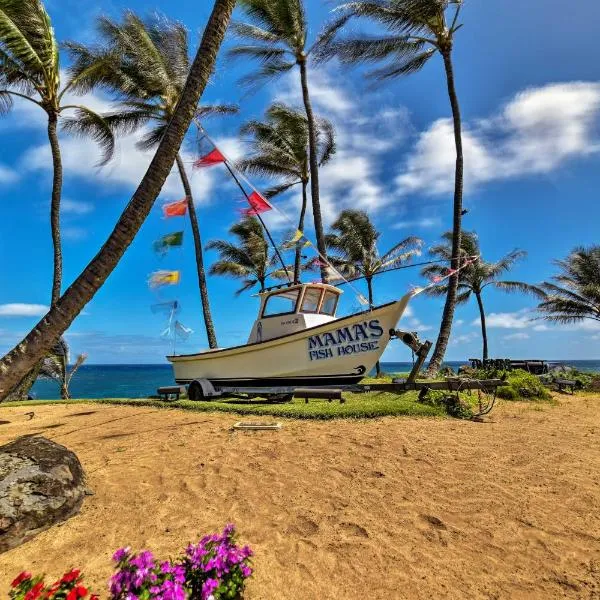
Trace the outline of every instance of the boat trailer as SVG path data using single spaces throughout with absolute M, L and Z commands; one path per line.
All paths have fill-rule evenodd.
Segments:
M 311 399 L 338 400 L 344 402 L 343 391 L 356 394 L 374 392 L 384 392 L 400 394 L 410 391 L 419 391 L 420 401 L 431 391 L 443 391 L 457 394 L 462 391 L 471 391 L 476 390 L 490 396 L 485 404 L 480 403 L 479 416 L 489 413 L 494 405 L 497 388 L 507 383 L 501 379 L 474 379 L 458 377 L 447 377 L 442 381 L 417 381 L 417 377 L 424 363 L 432 345 L 431 341 L 420 342 L 416 333 L 397 330 L 390 330 L 390 337 L 400 340 L 412 350 L 416 358 L 410 374 L 405 378 L 396 378 L 384 383 L 365 383 L 347 385 L 293 386 L 266 386 L 240 387 L 215 384 L 207 379 L 198 379 L 191 382 L 187 388 L 188 399 L 196 401 L 209 401 L 221 398 L 233 398 L 250 401 L 254 398 L 261 398 L 273 402 L 288 402 L 295 398 L 304 399 L 306 403 Z M 158 387 L 158 394 L 166 400 L 174 396 L 176 400 L 187 391 L 185 386 Z

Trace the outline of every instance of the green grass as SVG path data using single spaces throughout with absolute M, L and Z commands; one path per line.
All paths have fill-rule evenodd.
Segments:
M 320 400 L 309 400 L 308 404 L 298 399 L 285 403 L 268 403 L 259 399 L 247 401 L 232 399 L 216 401 L 197 401 L 183 400 L 167 402 L 155 399 L 112 398 L 108 399 L 82 399 L 66 401 L 41 400 L 6 403 L 2 407 L 17 406 L 35 406 L 56 402 L 61 404 L 90 403 L 136 406 L 148 406 L 158 408 L 178 408 L 186 410 L 202 412 L 225 412 L 243 415 L 259 415 L 309 419 L 362 418 L 370 418 L 386 416 L 416 416 L 437 417 L 446 416 L 443 407 L 424 404 L 417 402 L 417 392 L 409 392 L 399 395 L 381 392 L 372 392 L 361 394 L 344 394 L 345 402 Z

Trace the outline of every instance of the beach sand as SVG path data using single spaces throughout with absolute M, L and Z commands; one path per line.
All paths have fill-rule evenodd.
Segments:
M 186 543 L 234 521 L 242 541 L 255 549 L 255 574 L 246 593 L 249 599 L 502 598 L 600 598 L 600 397 L 559 397 L 560 406 L 501 402 L 484 424 L 440 419 L 389 418 L 361 421 L 289 421 L 277 432 L 231 432 L 231 427 L 240 416 L 89 404 L 1 408 L 0 444 L 23 434 L 39 433 L 74 450 L 84 465 L 94 495 L 87 497 L 79 515 L 0 557 L 0 597 L 5 597 L 12 578 L 24 568 L 55 577 L 74 565 L 86 571 L 86 581 L 103 594 L 111 571 L 111 554 L 117 547 L 150 548 L 160 557 L 176 556 Z M 31 422 L 24 413 L 36 412 Z

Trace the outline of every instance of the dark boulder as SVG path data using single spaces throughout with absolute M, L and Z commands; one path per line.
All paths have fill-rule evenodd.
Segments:
M 87 491 L 84 471 L 76 455 L 65 447 L 43 437 L 33 436 L 24 436 L 0 447 L 0 554 L 25 542 L 56 523 L 64 521 L 78 513 Z

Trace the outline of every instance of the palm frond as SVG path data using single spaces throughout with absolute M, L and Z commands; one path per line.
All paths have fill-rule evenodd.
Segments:
M 542 299 L 548 295 L 546 293 L 541 287 L 517 281 L 494 281 L 490 283 L 496 288 L 508 293 L 519 293 L 530 294 Z
M 223 105 L 225 104 L 216 104 L 214 105 L 201 105 L 197 108 L 196 113 L 196 117 L 202 120 L 202 119 L 209 118 L 215 116 L 233 115 L 239 113 L 239 106 L 231 104 Z
M 427 50 L 378 69 L 374 69 L 367 74 L 367 77 L 381 81 L 418 72 L 423 68 L 428 61 L 435 53 L 435 49 L 427 49 Z
M 113 157 L 115 142 L 113 132 L 106 120 L 101 115 L 82 105 L 63 108 L 75 108 L 75 117 L 64 117 L 61 122 L 62 129 L 73 135 L 80 136 L 89 136 L 99 145 L 102 151 L 102 157 L 97 166 L 101 166 L 107 163 Z
M 142 150 L 150 150 L 156 147 L 161 141 L 168 126 L 168 123 L 160 122 L 154 127 L 139 140 L 136 144 L 137 147 Z

